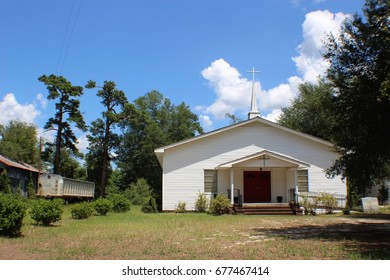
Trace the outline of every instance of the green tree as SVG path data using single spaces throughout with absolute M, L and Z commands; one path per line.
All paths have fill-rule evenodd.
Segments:
M 59 175 L 69 178 L 75 179 L 86 180 L 87 176 L 85 168 L 81 165 L 80 160 L 84 157 L 82 153 L 65 148 L 61 148 L 60 153 L 61 153 L 60 160 L 61 169 Z M 45 149 L 42 153 L 42 160 L 45 166 L 42 170 L 51 168 L 46 168 L 46 164 L 47 166 L 53 165 L 55 154 L 55 143 L 45 142 Z
M 31 172 L 30 174 L 27 186 L 27 198 L 31 199 L 35 199 L 36 197 L 36 188 L 35 188 Z
M 306 83 L 299 85 L 299 95 L 294 99 L 289 107 L 282 108 L 282 113 L 278 121 L 279 124 L 292 129 L 318 137 L 326 140 L 330 140 L 332 136 L 333 118 L 332 105 L 333 107 L 333 90 L 330 84 L 329 84 L 321 80 L 318 84 Z
M 390 53 L 390 9 L 388 0 L 367 0 L 363 9 L 364 17 L 356 15 L 352 19 L 344 23 L 340 37 L 329 36 L 324 56 L 331 64 L 327 76 L 335 90 L 334 128 L 335 132 L 332 139 L 341 155 L 330 170 L 331 174 L 342 174 L 348 178 L 349 194 L 357 193 L 360 197 L 365 195 L 374 180 L 384 176 L 390 161 Z
M 12 193 L 12 186 L 8 176 L 8 173 L 6 169 L 3 169 L 0 173 L 0 192 L 8 194 Z
M 118 152 L 118 165 L 123 173 L 124 186 L 126 186 L 140 178 L 145 178 L 154 191 L 156 195 L 161 196 L 162 172 L 161 167 L 153 151 L 159 147 L 192 137 L 203 132 L 196 115 L 192 113 L 187 105 L 183 103 L 177 106 L 172 104 L 170 100 L 157 91 L 152 91 L 135 100 L 133 104 L 127 104 L 125 108 L 126 117 L 121 123 L 121 127 L 123 131 L 123 136 L 120 143 L 120 148 Z
M 67 149 L 62 149 L 61 154 L 61 174 L 59 175 L 69 178 L 83 180 L 87 180 L 86 172 L 84 168 L 81 164 L 79 160 L 83 158 L 83 155 L 80 153 L 74 154 L 71 150 Z
M 122 189 L 123 190 L 127 188 L 123 186 L 122 187 L 123 182 L 123 178 L 122 173 L 118 168 L 114 168 L 116 169 L 113 169 L 110 177 L 107 183 L 106 193 L 107 195 L 111 195 L 116 193 L 120 193 Z
M 19 121 L 10 121 L 8 125 L 4 126 L 0 131 L 0 154 L 1 154 L 15 161 L 20 162 L 24 162 L 36 166 L 38 165 L 38 149 L 37 130 L 34 125 Z
M 124 192 L 127 198 L 131 201 L 133 205 L 142 205 L 146 199 L 148 199 L 153 196 L 153 191 L 150 187 L 147 182 L 144 178 L 138 178 L 136 182 L 131 183 L 129 187 Z
M 122 112 L 124 105 L 128 102 L 124 92 L 116 88 L 116 84 L 111 81 L 105 81 L 103 87 L 97 92 L 97 96 L 103 100 L 101 102 L 104 106 L 105 110 L 102 114 L 102 120 L 100 118 L 93 122 L 90 130 L 91 134 L 87 136 L 90 144 L 89 149 L 92 155 L 96 158 L 96 162 L 92 162 L 91 167 L 94 167 L 95 171 L 94 173 L 99 172 L 99 176 L 95 177 L 99 179 L 100 191 L 100 195 L 105 196 L 106 192 L 105 190 L 111 169 L 111 165 L 110 163 L 112 159 L 110 155 L 113 150 L 119 145 L 119 135 L 113 131 L 121 118 L 122 118 Z M 89 81 L 86 86 L 88 88 L 96 88 L 96 83 L 93 81 Z
M 61 174 L 61 148 L 67 148 L 74 152 L 78 152 L 76 145 L 77 139 L 72 130 L 71 123 L 74 123 L 76 127 L 86 132 L 86 125 L 84 121 L 83 116 L 79 109 L 80 102 L 77 98 L 83 94 L 83 87 L 78 86 L 74 86 L 62 76 L 52 75 L 48 76 L 44 75 L 39 77 L 39 81 L 43 82 L 46 86 L 49 92 L 48 99 L 51 100 L 57 100 L 56 106 L 56 112 L 54 118 L 49 119 L 44 128 L 47 129 L 52 129 L 56 130 L 55 145 L 55 150 L 53 166 L 53 173 L 57 174 Z
M 93 143 L 90 139 L 90 142 L 87 153 L 85 156 L 85 161 L 87 172 L 87 177 L 88 181 L 91 181 L 95 183 L 95 195 L 100 196 L 101 194 L 101 190 L 100 183 L 101 185 L 102 162 L 103 161 L 102 154 L 103 154 L 102 147 L 97 145 L 97 143 Z M 103 132 L 96 132 L 99 131 L 103 131 L 102 126 L 97 127 L 95 122 L 102 121 L 101 118 L 97 120 L 92 122 L 89 129 L 91 135 L 87 135 L 87 138 L 91 137 L 96 138 L 100 135 L 103 137 Z M 110 179 L 112 171 L 108 165 L 107 171 L 107 177 Z

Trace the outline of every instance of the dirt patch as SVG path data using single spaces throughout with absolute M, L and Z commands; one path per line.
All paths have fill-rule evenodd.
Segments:
M 37 252 L 30 252 L 26 255 L 26 248 L 27 247 L 22 244 L 0 244 L 0 260 L 30 260 L 43 259 L 47 256 L 45 254 L 41 254 Z

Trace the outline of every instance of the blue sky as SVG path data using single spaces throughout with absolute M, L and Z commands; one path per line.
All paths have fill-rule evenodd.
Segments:
M 43 84 L 38 81 L 38 77 L 44 74 L 63 75 L 75 85 L 84 86 L 89 79 L 101 84 L 106 80 L 114 81 L 119 89 L 123 90 L 131 101 L 152 90 L 157 90 L 177 104 L 184 101 L 198 115 L 205 130 L 216 129 L 228 123 L 225 114 L 229 112 L 245 119 L 250 106 L 251 84 L 251 74 L 246 72 L 254 67 L 261 72 L 256 77 L 256 88 L 259 106 L 262 116 L 271 120 L 276 120 L 282 106 L 288 106 L 290 100 L 297 95 L 297 84 L 307 81 L 314 82 L 318 76 L 323 74 L 327 67 L 320 54 L 324 32 L 331 32 L 337 35 L 341 22 L 351 14 L 361 13 L 364 0 L 283 0 L 268 1 L 252 0 L 59 0 L 0 0 L 0 123 L 5 124 L 12 118 L 32 122 L 41 128 L 54 113 L 54 102 L 46 100 L 48 92 Z M 80 101 L 87 124 L 99 117 L 102 109 L 94 90 L 86 90 Z M 85 134 L 77 132 L 80 139 L 80 148 L 85 151 Z

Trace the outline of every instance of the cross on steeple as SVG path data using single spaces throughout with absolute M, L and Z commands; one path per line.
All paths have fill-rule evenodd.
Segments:
M 260 112 L 258 111 L 256 95 L 255 90 L 255 73 L 259 73 L 261 71 L 256 71 L 254 67 L 253 66 L 252 70 L 247 71 L 247 73 L 252 73 L 252 91 L 251 104 L 251 108 L 249 113 L 248 114 L 248 119 L 250 119 L 256 117 L 260 117 Z

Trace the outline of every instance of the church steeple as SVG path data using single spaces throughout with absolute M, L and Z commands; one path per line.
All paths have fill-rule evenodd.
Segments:
M 251 71 L 247 71 L 248 73 L 252 73 L 252 91 L 251 104 L 251 108 L 249 113 L 248 114 L 248 119 L 251 119 L 256 117 L 260 117 L 260 113 L 258 109 L 257 102 L 256 94 L 255 89 L 255 73 L 259 73 L 261 71 L 255 71 L 254 66 Z

